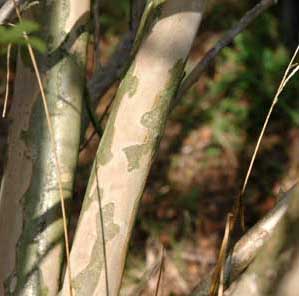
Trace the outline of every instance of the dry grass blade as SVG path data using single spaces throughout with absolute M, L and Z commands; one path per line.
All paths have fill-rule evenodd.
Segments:
M 105 278 L 106 292 L 106 296 L 109 296 L 109 289 L 108 270 L 107 257 L 105 241 L 104 223 L 102 207 L 101 200 L 99 183 L 98 174 L 98 172 L 97 157 L 95 157 L 95 167 L 97 195 L 98 196 L 99 206 L 100 219 L 101 225 L 100 224 L 102 236 L 102 244 L 103 250 L 104 264 Z
M 149 270 L 146 270 L 143 275 L 142 275 L 138 285 L 129 295 L 130 296 L 141 296 L 149 281 L 158 271 L 159 270 L 161 265 L 161 261 L 160 260 L 156 260 L 158 261 L 154 263 Z
M 212 282 L 210 289 L 210 295 L 215 295 L 218 288 L 218 296 L 222 296 L 223 295 L 224 285 L 223 280 L 224 276 L 223 276 L 225 261 L 229 243 L 230 235 L 232 228 L 233 215 L 230 212 L 227 216 L 227 218 L 224 236 L 221 246 L 218 258 L 218 261 L 213 275 Z M 220 274 L 220 278 L 219 280 L 219 276 Z
M 161 260 L 159 270 L 158 278 L 156 287 L 155 292 L 155 296 L 158 296 L 161 284 L 162 277 L 164 264 L 165 255 L 164 252 L 165 250 L 163 245 L 161 248 Z
M 224 288 L 224 274 L 225 262 L 228 248 L 230 236 L 230 234 L 232 223 L 232 214 L 228 214 L 226 224 L 224 237 L 222 247 L 222 253 L 221 268 L 219 285 L 218 292 L 218 296 L 223 296 Z
M 299 66 L 297 66 L 290 72 L 293 66 L 293 63 L 297 55 L 299 50 L 299 46 L 298 46 L 295 51 L 281 81 L 277 91 L 275 95 L 269 110 L 265 120 L 261 131 L 252 157 L 248 168 L 244 182 L 242 188 L 241 193 L 239 197 L 240 201 L 239 203 L 242 208 L 242 197 L 246 189 L 250 175 L 251 175 L 252 170 L 260 145 L 266 129 L 267 127 L 274 108 L 278 101 L 278 98 L 281 93 L 288 82 L 299 69 Z M 242 215 L 242 223 L 244 226 L 244 215 Z
M 246 189 L 258 151 L 266 129 L 275 106 L 277 104 L 279 96 L 282 92 L 284 88 L 292 77 L 299 71 L 299 65 L 293 62 L 296 58 L 299 51 L 299 45 L 298 45 L 289 63 L 275 95 L 272 102 L 260 133 L 246 174 L 242 188 L 238 197 L 235 204 L 232 217 L 230 232 L 234 230 L 238 218 L 240 215 L 241 225 L 244 231 L 245 230 L 244 213 L 244 208 L 242 203 L 242 199 Z M 210 295 L 214 296 L 219 286 L 219 292 L 221 288 L 219 285 L 221 281 L 221 268 L 223 265 L 223 246 L 227 246 L 227 242 L 230 238 L 225 235 L 223 240 L 216 267 L 214 273 L 211 285 L 210 291 Z M 218 291 L 218 295 L 221 295 Z
M 26 32 L 23 32 L 24 39 L 26 40 L 29 53 L 31 59 L 38 83 L 42 98 L 45 112 L 46 116 L 47 124 L 50 136 L 50 139 L 56 167 L 58 179 L 58 184 L 61 203 L 62 216 L 63 220 L 64 236 L 66 253 L 67 263 L 67 267 L 69 282 L 69 288 L 70 296 L 73 296 L 71 277 L 70 254 L 67 224 L 66 217 L 65 202 L 64 204 L 63 190 L 61 178 L 61 171 L 57 153 L 56 144 L 54 136 L 54 131 L 50 116 L 46 97 L 39 70 L 37 64 L 34 52 L 31 45 L 30 46 L 29 38 Z M 15 0 L 11 0 L 13 1 L 17 16 L 20 22 L 22 22 L 22 18 L 18 7 Z
M 4 105 L 3 109 L 2 118 L 5 118 L 6 116 L 7 106 L 9 93 L 9 89 L 10 71 L 10 57 L 12 44 L 10 43 L 9 42 L 7 49 L 7 64 L 6 81 L 6 87 L 5 94 Z

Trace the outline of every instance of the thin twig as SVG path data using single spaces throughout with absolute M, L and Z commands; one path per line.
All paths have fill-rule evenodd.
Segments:
M 149 269 L 144 272 L 139 281 L 138 286 L 128 295 L 131 296 L 141 296 L 148 283 L 151 278 L 157 273 L 159 269 L 161 264 L 161 260 L 157 260 Z
M 235 25 L 215 44 L 213 48 L 211 48 L 183 81 L 181 85 L 173 102 L 173 107 L 176 106 L 179 101 L 185 94 L 192 85 L 196 83 L 201 76 L 210 64 L 221 51 L 225 47 L 229 45 L 235 38 L 239 34 L 243 31 L 260 15 L 267 9 L 273 5 L 277 3 L 278 0 L 263 0 L 260 2 L 245 14 L 236 25 Z
M 133 44 L 134 36 L 130 31 L 123 39 L 119 44 L 117 48 L 111 57 L 108 63 L 102 67 L 99 71 L 95 72 L 92 77 L 87 84 L 89 94 L 93 102 L 98 102 L 106 92 L 113 84 L 116 81 L 124 74 L 129 65 L 128 61 L 130 56 L 131 50 Z
M 99 50 L 98 46 L 95 54 L 96 64 L 96 68 L 91 79 L 87 83 L 87 89 L 90 100 L 87 102 L 88 106 L 88 114 L 95 129 L 98 133 L 100 138 L 102 133 L 101 129 L 97 123 L 96 115 L 94 111 L 94 106 L 99 103 L 100 100 L 113 84 L 121 78 L 125 73 L 130 65 L 134 55 L 133 48 L 136 33 L 145 4 L 145 0 L 132 0 L 131 5 L 130 30 L 119 43 L 118 47 L 112 55 L 108 63 L 104 66 L 100 65 L 99 58 Z M 95 41 L 99 47 L 99 41 L 95 37 Z
M 10 71 L 10 56 L 12 44 L 10 43 L 9 42 L 7 49 L 7 64 L 6 81 L 6 89 L 5 94 L 4 105 L 3 109 L 2 118 L 5 118 L 7 109 L 8 98 L 9 94 L 9 89 Z
M 159 290 L 160 289 L 162 276 L 164 265 L 165 253 L 164 255 L 165 249 L 163 245 L 161 247 L 161 259 L 160 263 L 159 272 L 158 276 L 157 283 L 155 291 L 155 296 L 158 296 Z
M 106 242 L 105 235 L 104 222 L 103 211 L 102 207 L 100 190 L 99 183 L 98 175 L 98 171 L 97 156 L 95 158 L 95 167 L 96 181 L 97 193 L 99 204 L 99 209 L 101 225 L 102 241 L 103 252 L 104 262 L 105 279 L 106 291 L 106 296 L 109 296 L 109 288 L 108 269 L 107 258 L 106 247 L 105 240 Z
M 30 46 L 30 41 L 28 36 L 26 32 L 23 32 L 24 38 L 27 42 L 27 46 L 29 53 L 33 66 L 38 83 L 40 90 L 45 112 L 50 138 L 52 149 L 53 154 L 58 178 L 58 183 L 60 198 L 63 220 L 64 236 L 66 253 L 67 261 L 67 267 L 69 283 L 69 288 L 70 296 L 74 295 L 73 294 L 72 289 L 70 258 L 69 244 L 68 233 L 66 218 L 66 214 L 62 183 L 61 178 L 61 170 L 56 147 L 55 135 L 51 119 L 47 101 L 39 70 L 37 64 L 34 52 L 31 45 Z M 22 22 L 22 18 L 19 9 L 17 5 L 16 0 L 12 0 L 15 8 L 16 13 L 20 23 Z
M 136 33 L 140 19 L 144 6 L 143 0 L 142 3 L 137 3 L 133 5 L 132 17 L 133 17 L 131 29 L 123 38 L 119 43 L 118 47 L 112 55 L 107 64 L 102 67 L 95 72 L 92 77 L 88 82 L 87 85 L 90 97 L 93 102 L 98 102 L 111 86 L 124 75 L 130 64 L 133 45 L 135 38 Z M 132 2 L 141 2 L 140 0 Z
M 99 133 L 99 132 L 100 131 L 95 129 L 95 125 L 93 124 L 94 129 L 91 134 L 83 143 L 80 147 L 79 152 L 80 150 L 80 152 L 86 148 L 88 144 L 92 141 L 95 135 L 97 135 L 100 137 L 102 136 L 103 132 Z M 113 96 L 98 120 L 97 124 L 98 128 L 101 128 L 102 123 L 106 116 L 107 116 L 110 109 L 114 100 L 115 96 L 115 95 Z
M 90 97 L 88 92 L 86 88 L 85 95 L 85 100 L 84 100 L 88 116 L 93 126 L 96 133 L 101 137 L 103 133 L 103 131 L 97 117 L 96 111 L 93 106 L 93 104 Z

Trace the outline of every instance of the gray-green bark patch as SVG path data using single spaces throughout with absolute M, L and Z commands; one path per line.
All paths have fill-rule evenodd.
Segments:
M 164 128 L 166 122 L 166 118 L 168 114 L 168 110 L 170 102 L 173 97 L 174 96 L 182 76 L 184 66 L 184 62 L 180 59 L 169 72 L 170 73 L 170 77 L 164 90 L 159 94 L 157 96 L 152 110 L 143 114 L 140 121 L 143 126 L 147 128 L 148 132 L 145 143 L 133 145 L 123 148 L 123 150 L 126 155 L 128 162 L 128 170 L 129 172 L 139 168 L 142 156 L 151 153 L 153 158 L 158 147 Z
M 131 98 L 135 93 L 137 89 L 138 84 L 138 80 L 137 76 L 134 76 L 133 73 L 135 68 L 134 65 L 133 65 L 128 71 L 126 75 L 126 80 L 125 82 L 127 90 L 128 96 Z M 121 90 L 121 92 L 125 91 L 122 95 L 123 97 L 126 92 L 126 90 L 124 89 Z
M 97 154 L 99 155 L 98 160 L 101 165 L 105 165 L 112 159 L 113 155 L 111 149 L 112 144 L 114 135 L 114 126 L 120 103 L 125 94 L 128 93 L 128 96 L 131 97 L 135 94 L 138 86 L 138 81 L 137 77 L 133 75 L 135 64 L 133 63 L 127 73 L 120 85 L 114 102 L 113 104 L 112 111 L 109 118 L 100 144 L 99 149 Z
M 65 30 L 65 25 L 69 16 L 70 12 L 70 0 L 61 0 L 57 1 L 51 0 L 49 1 L 45 1 L 44 9 L 48 12 L 48 14 L 45 19 L 45 21 L 48 27 L 46 27 L 47 41 L 48 46 L 50 51 L 57 49 L 62 43 L 67 35 L 67 33 Z
M 86 268 L 81 272 L 77 275 L 73 281 L 73 286 L 77 294 L 81 296 L 88 296 L 93 295 L 99 280 L 101 274 L 104 270 L 105 265 L 104 264 L 105 261 L 103 249 L 103 245 L 114 238 L 118 234 L 119 230 L 119 226 L 113 222 L 114 214 L 114 203 L 109 203 L 103 207 L 102 211 L 104 224 L 105 234 L 105 242 L 103 242 L 103 235 L 101 229 L 101 225 L 100 212 L 96 216 L 96 229 L 98 234 L 92 250 L 89 262 Z M 108 274 L 109 276 L 109 269 Z

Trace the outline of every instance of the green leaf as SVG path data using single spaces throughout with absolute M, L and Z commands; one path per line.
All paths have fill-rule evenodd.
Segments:
M 39 30 L 39 26 L 37 23 L 30 21 L 26 20 L 19 23 L 12 27 L 8 27 L 1 25 L 0 28 L 0 44 L 9 44 L 26 45 L 27 43 L 25 39 L 24 38 L 24 33 L 25 31 L 28 35 Z M 46 46 L 44 42 L 39 38 L 34 36 L 30 36 L 29 39 L 30 39 L 30 43 L 33 47 L 42 52 L 45 52 L 46 48 Z
M 45 42 L 41 39 L 37 37 L 30 37 L 30 42 L 28 43 L 32 44 L 30 45 L 39 51 L 39 52 L 44 53 L 46 52 L 47 48 Z

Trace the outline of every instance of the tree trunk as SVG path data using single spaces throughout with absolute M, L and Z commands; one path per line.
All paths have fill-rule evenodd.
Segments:
M 263 247 L 248 268 L 237 282 L 229 289 L 225 295 L 230 296 L 238 296 L 242 295 L 255 296 L 265 296 L 294 295 L 299 291 L 293 288 L 298 284 L 299 271 L 298 267 L 299 261 L 299 238 L 298 234 L 299 226 L 299 185 L 293 190 L 290 199 L 288 210 L 276 227 L 271 237 Z
M 202 17 L 203 5 L 203 0 L 168 0 L 163 6 L 159 19 L 154 22 L 143 42 L 130 68 L 120 86 L 102 139 L 97 154 L 89 182 L 71 253 L 71 260 L 74 295 L 104 295 L 117 296 L 119 291 L 130 237 L 140 199 L 142 195 L 147 177 L 163 131 L 167 116 L 170 102 L 173 97 L 182 78 L 185 62 Z M 65 278 L 62 294 L 68 295 L 68 279 Z
M 6 295 L 56 295 L 59 287 L 64 247 L 63 231 L 57 171 L 47 125 L 44 109 L 30 60 L 24 56 L 19 56 L 18 61 L 13 106 L 10 114 L 12 122 L 9 132 L 9 142 L 6 166 L 1 186 L 0 205 L 0 235 L 1 239 L 0 250 L 0 292 Z M 60 166 L 63 188 L 64 199 L 68 202 L 71 197 L 79 146 L 82 97 L 85 80 L 85 66 L 87 39 L 87 35 L 82 29 L 88 19 L 89 13 L 89 0 L 58 0 L 56 1 L 43 1 L 38 9 L 36 19 L 40 19 L 43 24 L 43 37 L 48 46 L 48 54 L 40 58 L 40 65 L 50 113 L 55 136 L 56 148 Z
M 250 264 L 255 258 L 263 247 L 272 236 L 277 226 L 284 217 L 290 205 L 290 201 L 298 189 L 298 185 L 297 185 L 281 196 L 279 201 L 275 207 L 257 223 L 243 235 L 240 239 L 234 246 L 232 252 L 227 259 L 224 270 L 224 281 L 226 286 L 230 285 L 230 283 L 235 281 Z M 212 278 L 212 274 L 208 274 L 199 284 L 192 292 L 190 296 L 208 296 Z

